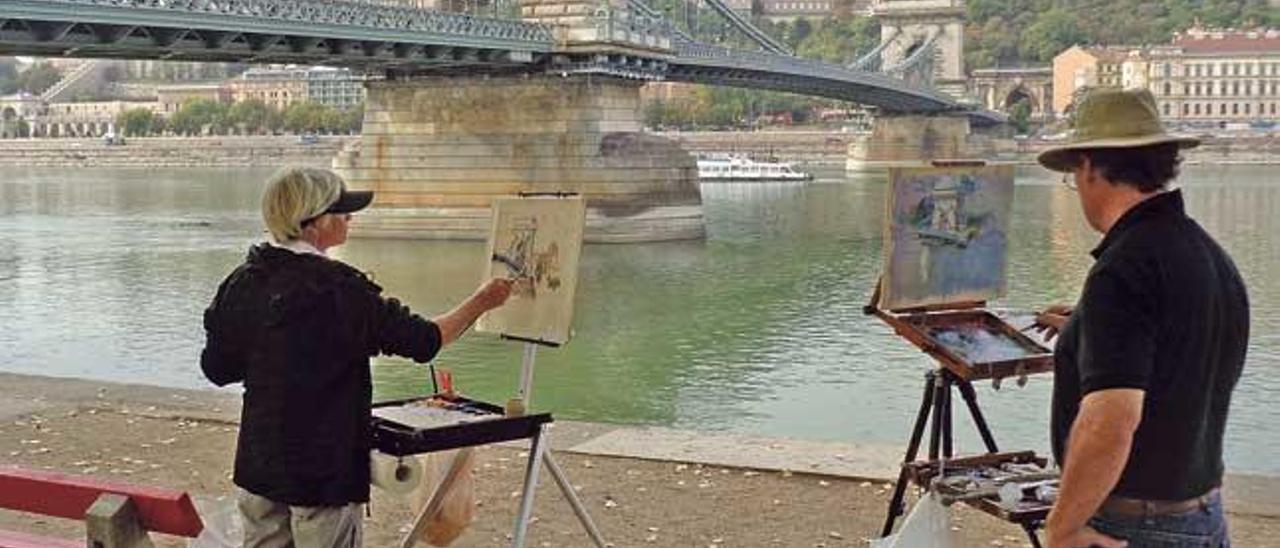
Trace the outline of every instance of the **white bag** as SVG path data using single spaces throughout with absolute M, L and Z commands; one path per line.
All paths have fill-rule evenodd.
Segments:
M 411 504 L 414 515 L 419 514 L 426 505 L 437 486 L 444 481 L 455 457 L 461 460 L 462 471 L 451 485 L 446 485 L 442 503 L 438 511 L 426 518 L 426 527 L 419 540 L 431 546 L 445 547 L 455 541 L 470 525 L 474 517 L 476 505 L 473 471 L 474 449 L 468 447 L 458 450 L 427 455 L 425 466 L 425 477 L 417 489 L 410 494 Z
M 933 493 L 926 493 L 915 505 L 902 524 L 897 533 L 871 541 L 870 548 L 955 548 L 959 546 L 951 527 L 951 511 L 949 507 L 945 507 Z

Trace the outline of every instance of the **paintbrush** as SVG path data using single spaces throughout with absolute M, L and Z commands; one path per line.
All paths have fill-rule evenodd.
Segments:
M 500 263 L 506 266 L 510 274 L 516 278 L 523 278 L 528 277 L 524 264 L 500 253 L 494 253 L 491 257 L 491 261 Z

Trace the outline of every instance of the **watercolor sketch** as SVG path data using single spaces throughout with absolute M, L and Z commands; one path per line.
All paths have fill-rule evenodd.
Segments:
M 486 256 L 485 277 L 509 277 L 517 280 L 510 298 L 505 305 L 482 316 L 477 325 L 477 330 L 556 344 L 565 344 L 570 336 L 578 263 L 585 220 L 585 203 L 581 197 L 542 197 L 498 198 L 493 203 L 493 219 Z
M 1013 166 L 967 166 L 960 167 L 891 168 L 885 256 L 885 275 L 882 284 L 881 306 L 890 310 L 931 305 L 996 299 L 1004 294 L 1008 229 L 1013 193 Z

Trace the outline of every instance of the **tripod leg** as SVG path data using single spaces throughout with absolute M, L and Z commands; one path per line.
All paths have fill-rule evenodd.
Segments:
M 942 442 L 943 446 L 942 453 L 944 457 L 949 458 L 953 457 L 953 450 L 952 391 L 952 384 L 949 377 L 944 375 L 942 393 L 943 398 L 942 405 Z
M 588 534 L 597 547 L 604 548 L 606 544 L 600 532 L 562 469 L 553 457 L 549 450 L 543 453 L 543 462 L 572 508 Z
M 1033 523 L 1021 523 L 1028 536 L 1032 548 L 1041 548 L 1042 546 L 1038 537 L 1037 530 L 1037 526 Z
M 975 390 L 970 382 L 958 378 L 956 382 L 958 386 L 980 435 L 989 453 L 996 453 L 998 450 L 996 443 L 982 412 L 977 402 Z
M 914 461 L 917 456 L 929 413 L 934 403 L 936 372 L 930 371 L 926 376 L 926 381 L 921 403 L 912 432 L 899 476 L 895 484 L 895 488 L 889 505 L 888 514 L 882 530 L 882 537 L 890 534 L 897 517 L 903 513 L 903 499 L 908 479 L 906 464 Z
M 457 481 L 465 470 L 464 465 L 473 449 L 468 447 L 458 451 L 453 457 L 449 468 L 444 477 L 434 490 L 430 498 L 417 515 L 411 525 L 409 533 L 402 538 L 399 547 L 404 548 L 412 548 L 425 529 L 428 516 L 433 515 L 438 512 L 443 503 L 444 496 Z
M 511 547 L 516 548 L 524 548 L 529 519 L 531 515 L 540 463 L 544 452 L 543 428 L 539 428 L 532 438 L 529 457 L 527 464 L 525 478 L 519 512 L 516 520 Z
M 941 440 L 942 438 L 943 411 L 948 388 L 944 381 L 946 373 L 944 372 L 939 376 L 935 376 L 932 415 L 932 422 L 930 426 L 930 431 L 929 460 L 933 461 L 938 459 Z

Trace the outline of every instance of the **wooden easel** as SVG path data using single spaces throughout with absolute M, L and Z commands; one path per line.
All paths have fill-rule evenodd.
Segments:
M 910 475 L 909 465 L 916 461 L 926 424 L 931 424 L 928 457 L 931 462 L 942 456 L 948 458 L 953 457 L 952 412 L 952 387 L 958 387 L 988 452 L 997 453 L 998 448 L 984 416 L 977 402 L 976 393 L 967 377 L 956 374 L 952 369 L 963 370 L 964 366 L 958 358 L 926 336 L 910 322 L 903 319 L 904 315 L 921 314 L 978 308 L 985 306 L 985 302 L 954 303 L 950 304 L 890 311 L 880 308 L 881 282 L 876 286 L 869 304 L 864 309 L 865 314 L 875 316 L 894 328 L 895 332 L 938 360 L 942 366 L 926 373 L 923 394 L 888 510 L 881 536 L 891 535 L 896 518 L 905 512 L 903 500 Z

